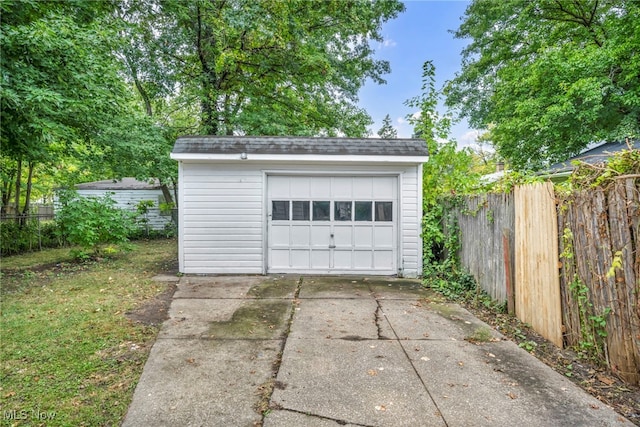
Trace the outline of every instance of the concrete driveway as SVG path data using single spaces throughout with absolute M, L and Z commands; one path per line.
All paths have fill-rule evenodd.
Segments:
M 146 365 L 122 426 L 318 426 L 621 426 L 631 423 L 457 305 L 441 301 L 416 280 L 373 277 L 225 276 L 221 277 L 182 277 L 170 308 L 170 318 L 163 325 Z

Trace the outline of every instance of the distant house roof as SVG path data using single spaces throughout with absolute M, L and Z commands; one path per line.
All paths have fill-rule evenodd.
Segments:
M 563 175 L 571 173 L 574 168 L 573 161 L 579 161 L 591 164 L 597 164 L 606 162 L 614 153 L 629 149 L 629 145 L 625 142 L 606 142 L 586 150 L 564 162 L 556 163 L 544 172 L 544 174 Z M 640 149 L 640 140 L 635 140 L 631 142 L 631 149 Z
M 480 182 L 484 184 L 489 184 L 498 181 L 503 178 L 508 171 L 502 170 L 501 171 L 497 171 L 490 174 L 486 174 L 481 176 L 480 178 Z
M 145 181 L 140 181 L 133 178 L 123 178 L 120 180 L 105 180 L 78 184 L 74 187 L 79 190 L 141 190 L 158 189 L 160 188 L 160 184 L 158 180 L 154 180 L 150 183 Z
M 265 136 L 184 136 L 177 139 L 172 152 L 172 158 L 177 159 L 182 158 L 181 154 L 226 155 L 239 155 L 243 153 L 247 156 L 255 155 L 262 156 L 274 155 L 343 156 L 409 156 L 418 158 L 428 156 L 428 151 L 425 141 L 421 139 L 398 139 L 352 138 L 284 137 Z

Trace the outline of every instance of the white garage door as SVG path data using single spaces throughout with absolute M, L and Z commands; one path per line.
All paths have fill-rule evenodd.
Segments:
M 272 272 L 393 274 L 397 273 L 398 178 L 394 176 L 268 176 L 268 271 Z

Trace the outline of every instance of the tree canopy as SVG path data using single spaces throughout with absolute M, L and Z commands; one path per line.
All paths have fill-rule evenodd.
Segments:
M 368 78 L 381 84 L 390 64 L 374 58 L 371 41 L 381 41 L 381 25 L 405 9 L 398 0 L 329 0 L 324 2 L 264 0 L 184 0 L 94 1 L 1 0 L 1 116 L 1 188 L 3 213 L 11 200 L 19 214 L 28 212 L 31 187 L 40 174 L 71 184 L 82 180 L 125 177 L 158 178 L 165 184 L 175 179 L 177 167 L 168 157 L 177 134 L 347 135 L 364 136 L 372 119 L 357 104 L 357 92 Z M 26 174 L 26 192 L 21 178 Z
M 353 1 L 332 0 L 323 2 L 264 0 L 225 0 L 195 1 L 169 0 L 158 2 L 151 0 L 142 3 L 135 2 L 122 15 L 145 36 L 133 38 L 129 56 L 132 69 L 142 84 L 136 87 L 167 88 L 167 76 L 171 77 L 175 93 L 199 107 L 196 132 L 206 134 L 319 135 L 334 135 L 363 136 L 371 119 L 365 111 L 356 106 L 357 92 L 367 78 L 383 83 L 382 75 L 390 70 L 388 62 L 374 59 L 370 40 L 381 40 L 380 30 L 382 23 L 396 16 L 405 7 L 397 0 Z M 158 72 L 158 67 L 163 67 L 167 72 Z M 156 58 L 153 64 L 145 58 Z
M 113 31 L 101 24 L 110 11 L 109 3 L 17 1 L 3 1 L 0 5 L 2 12 L 0 42 L 2 46 L 0 65 L 2 75 L 0 144 L 2 149 L 3 207 L 7 201 L 8 179 L 15 178 L 16 211 L 28 211 L 31 183 L 36 165 L 53 165 L 74 151 L 80 141 L 87 141 L 122 111 L 120 99 L 126 95 L 126 88 L 118 74 L 118 65 L 110 55 Z M 27 193 L 26 202 L 22 210 L 19 203 L 23 163 L 28 166 Z
M 477 187 L 479 177 L 478 168 L 475 167 L 473 152 L 468 148 L 458 149 L 457 142 L 451 138 L 451 118 L 447 115 L 440 115 L 437 110 L 441 94 L 436 88 L 435 81 L 436 69 L 431 61 L 426 61 L 423 66 L 421 93 L 405 102 L 405 105 L 418 110 L 418 114 L 411 114 L 405 118 L 414 126 L 415 136 L 423 138 L 426 142 L 429 152 L 429 161 L 423 165 L 423 204 L 426 212 L 438 205 L 438 197 L 453 193 L 463 194 Z
M 472 42 L 463 50 L 463 69 L 446 87 L 447 104 L 456 108 L 475 128 L 490 128 L 491 139 L 499 152 L 513 167 L 536 169 L 576 154 L 590 143 L 640 137 L 640 14 L 640 3 L 636 1 L 608 0 L 507 0 L 503 1 L 474 0 L 466 10 L 463 22 L 455 34 L 457 38 L 469 38 Z
M 388 113 L 384 118 L 382 124 L 381 128 L 378 130 L 377 134 L 380 138 L 385 139 L 394 139 L 398 137 L 397 130 L 393 127 L 391 118 Z

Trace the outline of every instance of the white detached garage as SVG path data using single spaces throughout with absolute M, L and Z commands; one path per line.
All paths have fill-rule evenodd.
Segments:
M 279 273 L 322 274 L 369 274 L 414 277 L 421 274 L 422 164 L 429 158 L 425 141 L 418 139 L 370 139 L 282 137 L 196 136 L 178 138 L 171 155 L 179 164 L 179 270 L 187 274 L 256 274 Z

